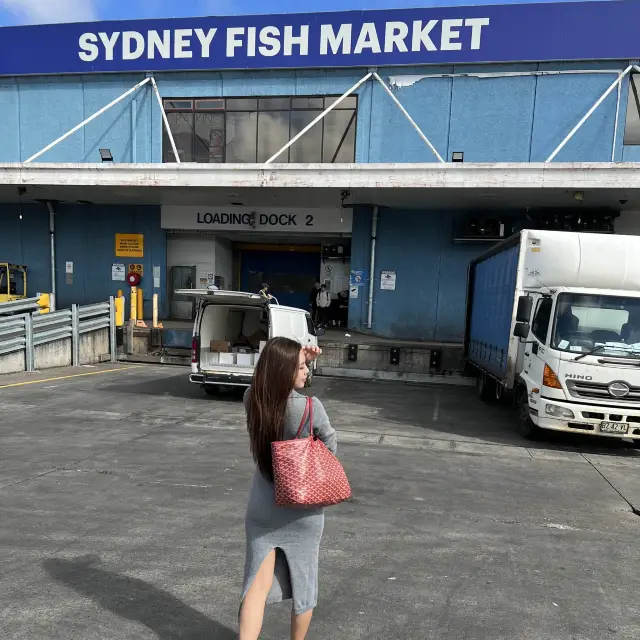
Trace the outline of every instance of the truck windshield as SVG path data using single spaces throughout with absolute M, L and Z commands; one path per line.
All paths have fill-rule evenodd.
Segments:
M 610 356 L 627 357 L 640 357 L 640 298 L 630 297 L 576 294 L 572 293 L 561 293 L 558 298 L 556 309 L 552 347 L 559 350 L 582 354 L 597 349 L 598 354 Z

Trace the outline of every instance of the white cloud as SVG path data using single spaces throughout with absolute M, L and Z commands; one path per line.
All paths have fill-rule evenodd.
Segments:
M 93 0 L 0 0 L 0 8 L 4 9 L 15 15 L 20 23 L 37 24 L 68 22 L 79 22 L 96 20 L 98 16 L 94 4 Z

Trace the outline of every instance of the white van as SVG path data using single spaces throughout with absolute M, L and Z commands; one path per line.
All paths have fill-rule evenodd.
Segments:
M 256 364 L 266 341 L 277 336 L 287 337 L 298 341 L 301 345 L 318 346 L 318 336 L 324 332 L 315 327 L 310 314 L 305 310 L 278 305 L 275 299 L 268 300 L 262 295 L 242 292 L 202 289 L 176 290 L 176 295 L 196 297 L 198 303 L 193 333 L 191 382 L 201 385 L 209 395 L 215 395 L 221 387 L 248 387 L 251 383 Z M 315 362 L 309 376 L 309 384 L 315 371 Z

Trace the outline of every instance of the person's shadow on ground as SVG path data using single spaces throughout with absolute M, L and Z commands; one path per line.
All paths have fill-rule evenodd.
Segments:
M 53 578 L 94 601 L 100 606 L 125 619 L 142 623 L 156 634 L 160 640 L 229 640 L 237 638 L 237 634 L 227 627 L 213 620 L 184 603 L 171 594 L 141 580 L 106 571 L 95 567 L 99 560 L 98 556 L 85 556 L 74 560 L 58 559 L 54 558 L 45 560 L 43 564 L 45 569 Z

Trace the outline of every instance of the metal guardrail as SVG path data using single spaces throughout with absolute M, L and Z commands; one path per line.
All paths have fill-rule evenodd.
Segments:
M 0 316 L 25 313 L 30 313 L 36 311 L 40 308 L 38 303 L 39 297 L 29 298 L 7 302 L 0 304 Z
M 80 336 L 109 327 L 110 354 L 112 363 L 117 361 L 116 346 L 115 311 L 114 297 L 109 302 L 84 306 L 73 305 L 71 310 L 65 310 L 44 314 L 32 313 L 33 306 L 25 313 L 14 315 L 0 316 L 0 356 L 18 352 L 25 352 L 25 370 L 31 372 L 35 368 L 35 347 L 66 339 L 71 341 L 73 367 L 80 365 Z M 4 312 L 5 304 L 10 306 L 14 303 L 6 303 L 2 305 Z M 22 300 L 23 305 L 28 301 Z M 35 308 L 39 308 L 36 301 Z

